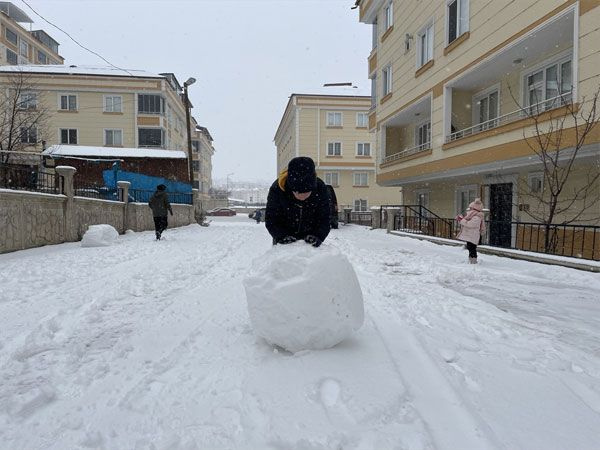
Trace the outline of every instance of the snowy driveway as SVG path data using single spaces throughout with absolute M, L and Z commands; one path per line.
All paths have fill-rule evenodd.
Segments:
M 120 236 L 120 244 L 109 248 L 82 248 L 76 243 L 0 255 L 0 449 L 359 449 L 600 449 L 600 275 L 483 255 L 478 266 L 467 265 L 465 251 L 351 226 L 334 230 L 325 244 L 337 246 L 355 266 L 365 297 L 366 323 L 355 337 L 330 350 L 292 354 L 277 351 L 251 334 L 241 280 L 254 259 L 270 248 L 270 239 L 263 227 L 244 217 L 219 218 L 207 228 L 193 226 L 166 231 L 166 240 L 154 243 L 151 232 Z

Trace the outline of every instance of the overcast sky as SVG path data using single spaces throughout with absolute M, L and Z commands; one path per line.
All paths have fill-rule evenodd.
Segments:
M 213 177 L 222 178 L 231 172 L 236 180 L 271 180 L 275 177 L 276 156 L 273 138 L 291 92 L 310 92 L 324 83 L 349 81 L 368 89 L 366 58 L 370 51 L 370 28 L 358 22 L 358 10 L 351 10 L 354 0 L 26 0 L 29 4 L 48 20 L 58 25 L 87 47 L 99 53 L 116 66 L 157 72 L 174 72 L 182 84 L 191 75 L 199 81 L 190 88 L 190 98 L 194 106 L 193 114 L 201 125 L 208 127 L 215 141 L 216 152 L 213 161 Z M 102 60 L 79 47 L 66 36 L 40 19 L 20 0 L 11 0 L 35 20 L 34 28 L 42 28 L 61 44 L 59 48 L 66 64 L 83 64 L 106 65 Z

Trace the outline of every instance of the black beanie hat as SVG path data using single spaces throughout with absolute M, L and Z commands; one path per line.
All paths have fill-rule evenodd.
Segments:
M 296 157 L 291 160 L 288 165 L 288 170 L 287 185 L 290 189 L 292 191 L 303 193 L 315 190 L 316 189 L 317 181 L 315 166 L 314 161 L 308 157 Z
M 157 190 L 162 191 L 166 190 L 166 186 L 164 184 L 160 184 L 157 186 Z

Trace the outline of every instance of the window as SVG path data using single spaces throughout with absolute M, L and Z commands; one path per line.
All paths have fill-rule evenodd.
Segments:
M 456 195 L 457 214 L 464 214 L 467 209 L 469 204 L 475 200 L 478 196 L 477 185 L 470 185 L 468 186 L 460 186 L 457 188 Z
M 378 24 L 377 20 L 375 20 L 372 25 L 372 48 L 373 50 L 377 48 L 378 42 Z
M 105 96 L 104 99 L 104 112 L 122 112 L 122 97 L 120 96 Z
M 6 38 L 8 41 L 16 46 L 17 46 L 18 42 L 18 37 L 16 33 L 14 31 L 7 27 L 5 30 L 5 34 Z
M 415 132 L 415 146 L 419 149 L 425 149 L 430 147 L 431 137 L 431 122 L 426 122 L 416 127 Z
M 37 129 L 34 127 L 27 128 L 23 127 L 20 130 L 20 135 L 21 141 L 22 143 L 35 144 L 37 143 Z
M 200 161 L 194 160 L 193 162 L 192 160 L 192 165 L 193 171 L 198 172 L 200 171 Z
M 138 139 L 140 147 L 162 147 L 164 142 L 164 133 L 162 129 L 158 128 L 139 128 L 138 131 Z
M 368 114 L 366 113 L 357 113 L 356 120 L 356 126 L 362 128 L 367 128 L 368 126 Z
M 431 60 L 433 59 L 433 50 L 434 28 L 433 23 L 428 25 L 418 33 L 417 44 L 417 68 L 421 67 Z
M 339 186 L 339 174 L 336 172 L 326 172 L 325 175 L 325 184 L 337 187 Z
M 43 52 L 39 50 L 37 52 L 37 59 L 38 63 L 42 64 L 46 64 L 48 63 L 48 59 L 47 55 Z
M 377 104 L 377 79 L 375 75 L 371 80 L 371 108 L 375 108 Z
M 19 102 L 18 107 L 23 110 L 35 110 L 37 107 L 37 93 L 27 93 L 25 92 L 20 94 Z
M 447 4 L 447 29 L 448 31 L 447 40 L 448 45 L 468 30 L 469 19 L 468 6 L 468 0 L 450 0 Z
M 21 40 L 20 43 L 20 55 L 26 58 L 28 58 L 29 52 L 29 46 L 27 42 L 23 40 Z
M 367 200 L 365 199 L 357 199 L 355 200 L 354 201 L 354 211 L 357 212 L 366 212 L 368 211 L 368 207 Z
M 361 142 L 357 143 L 357 156 L 371 156 L 370 147 L 370 143 L 359 143 Z
M 539 69 L 525 77 L 526 94 L 525 102 L 529 109 L 530 114 L 537 114 L 547 109 L 555 108 L 571 100 L 570 95 L 572 91 L 572 75 L 571 60 L 567 59 L 560 62 L 556 62 Z
M 475 97 L 474 114 L 476 115 L 473 122 L 480 124 L 479 129 L 481 131 L 492 128 L 498 125 L 497 119 L 499 112 L 499 92 L 496 90 L 489 93 Z
M 60 97 L 60 110 L 76 111 L 77 109 L 77 96 L 75 95 L 61 94 Z
M 106 146 L 122 146 L 123 144 L 122 133 L 122 129 L 105 129 L 104 132 L 104 140 Z
M 391 65 L 387 65 L 382 71 L 382 95 L 385 96 L 390 93 L 392 92 L 392 69 Z
M 60 129 L 60 142 L 61 144 L 65 144 L 76 145 L 78 142 L 77 129 Z
M 327 126 L 341 127 L 342 125 L 342 113 L 340 112 L 328 112 L 327 115 Z
M 164 106 L 164 99 L 160 95 L 138 94 L 138 112 L 145 114 L 163 114 L 165 109 Z
M 329 142 L 328 145 L 327 152 L 327 156 L 341 156 L 341 142 Z
M 195 140 L 192 140 L 192 150 L 194 153 L 198 153 L 199 151 L 200 145 L 199 141 Z
M 368 173 L 366 172 L 354 172 L 353 177 L 353 185 L 356 186 L 368 186 Z
M 528 176 L 528 184 L 530 192 L 538 194 L 543 192 L 543 175 L 540 171 L 536 173 L 530 173 Z
M 385 26 L 385 30 L 388 30 L 393 24 L 393 2 L 391 2 L 385 7 L 384 11 L 384 15 L 385 23 L 384 21 Z
M 18 55 L 14 52 L 9 49 L 6 49 L 6 56 L 7 62 L 11 65 L 17 65 L 18 63 Z

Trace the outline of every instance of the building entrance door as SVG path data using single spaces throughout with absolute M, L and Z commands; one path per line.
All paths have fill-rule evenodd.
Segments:
M 490 204 L 489 241 L 490 245 L 508 248 L 511 246 L 512 196 L 512 183 L 503 183 L 499 184 L 490 184 Z

